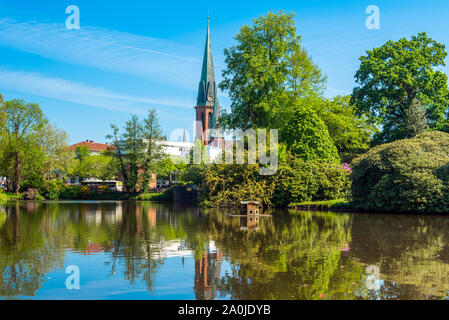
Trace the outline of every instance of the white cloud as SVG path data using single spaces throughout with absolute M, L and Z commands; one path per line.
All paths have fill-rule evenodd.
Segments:
M 192 106 L 183 102 L 163 98 L 159 99 L 154 99 L 143 97 L 124 95 L 113 92 L 101 87 L 94 87 L 81 83 L 69 81 L 63 79 L 47 77 L 37 73 L 32 73 L 20 71 L 10 71 L 0 67 L 0 87 L 3 89 L 24 92 L 29 94 L 51 98 L 107 109 L 133 113 L 144 114 L 150 106 L 171 106 L 192 108 Z
M 67 63 L 127 74 L 192 90 L 196 89 L 200 75 L 201 70 L 202 48 L 198 48 L 179 44 L 171 41 L 142 36 L 95 27 L 83 26 L 78 30 L 69 30 L 65 28 L 64 24 L 28 22 L 21 22 L 8 18 L 1 18 L 0 23 L 0 44 L 19 50 L 39 55 L 43 57 Z

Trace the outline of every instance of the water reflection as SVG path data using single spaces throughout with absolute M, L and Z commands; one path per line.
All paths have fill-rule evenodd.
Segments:
M 195 282 L 194 287 L 195 295 L 196 299 L 201 300 L 211 300 L 217 297 L 218 282 L 220 278 L 220 274 L 223 256 L 222 252 L 219 249 L 215 248 L 214 242 L 210 242 L 207 246 L 207 249 L 199 259 L 195 259 Z
M 204 209 L 170 206 L 139 202 L 103 202 L 87 201 L 74 203 L 64 202 L 22 202 L 10 203 L 0 208 L 0 296 L 7 299 L 24 298 L 119 298 L 152 299 L 157 298 L 216 299 L 438 299 L 447 297 L 449 269 L 449 223 L 447 217 L 430 217 L 408 216 L 273 211 L 267 213 L 273 217 L 231 217 L 228 210 Z M 65 268 L 71 264 L 80 265 L 81 287 L 79 291 L 65 289 Z

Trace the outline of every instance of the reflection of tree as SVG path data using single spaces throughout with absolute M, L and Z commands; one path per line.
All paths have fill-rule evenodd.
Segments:
M 62 260 L 63 252 L 54 248 L 51 243 L 46 243 L 46 233 L 44 229 L 41 233 L 40 226 L 42 219 L 42 212 L 38 212 L 28 213 L 17 203 L 11 206 L 6 206 L 5 210 L 8 216 L 4 224 L 0 228 L 0 296 L 11 298 L 18 295 L 34 295 L 35 291 L 39 289 L 44 279 L 44 273 L 49 272 L 51 269 L 60 265 Z
M 24 202 L 19 202 L 3 207 L 8 216 L 0 228 L 0 296 L 13 297 L 19 295 L 32 296 L 39 289 L 45 279 L 44 275 L 56 268 L 64 268 L 65 247 L 81 254 L 89 254 L 93 252 L 103 251 L 117 257 L 124 266 L 123 275 L 132 282 L 138 277 L 147 282 L 149 288 L 151 288 L 151 276 L 155 271 L 156 260 L 151 254 L 152 243 L 151 234 L 151 219 L 143 220 L 141 208 L 122 208 L 119 204 L 111 203 L 88 203 L 84 204 Z M 134 216 L 126 210 L 133 210 Z
M 393 299 L 432 299 L 447 295 L 449 272 L 449 236 L 447 232 L 449 228 L 449 222 L 446 217 L 401 215 L 394 216 L 388 215 L 354 215 L 352 233 L 353 241 L 351 247 L 352 254 L 364 265 L 377 265 L 381 271 L 380 278 L 385 281 L 385 285 L 378 292 L 367 292 L 361 297 L 370 298 Z
M 158 249 L 157 244 L 161 242 L 161 238 L 154 230 L 155 213 L 154 210 L 146 210 L 132 202 L 126 204 L 124 209 L 125 213 L 121 227 L 119 237 L 115 244 L 112 254 L 113 260 L 112 273 L 116 273 L 118 268 L 122 267 L 125 279 L 130 280 L 131 284 L 137 279 L 143 280 L 147 285 L 148 290 L 152 290 L 157 267 L 162 263 L 157 258 Z
M 220 290 L 222 294 L 230 294 L 233 299 L 319 299 L 321 294 L 331 298 L 344 298 L 344 293 L 350 291 L 353 282 L 361 279 L 361 269 L 351 264 L 351 260 L 346 259 L 345 271 L 341 269 L 342 258 L 341 249 L 350 242 L 350 216 L 342 214 L 322 213 L 303 213 L 298 216 L 293 216 L 279 213 L 272 218 L 261 218 L 259 222 L 259 228 L 257 232 L 240 232 L 240 222 L 238 218 L 231 218 L 213 211 L 208 213 L 210 232 L 218 247 L 222 248 L 224 256 L 233 264 L 232 272 L 224 276 L 220 283 Z

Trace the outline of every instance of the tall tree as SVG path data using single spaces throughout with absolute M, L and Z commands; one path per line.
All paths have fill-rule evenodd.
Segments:
M 289 60 L 289 75 L 287 79 L 288 83 L 288 88 L 292 95 L 296 98 L 306 97 L 310 95 L 321 95 L 325 89 L 326 78 L 322 73 L 318 66 L 314 63 L 312 59 L 304 48 L 298 46 L 294 51 Z
M 73 152 L 68 147 L 68 138 L 67 133 L 63 130 L 58 128 L 53 124 L 47 124 L 37 131 L 36 134 L 37 143 L 45 156 L 45 162 L 42 173 L 43 173 L 45 178 L 49 179 L 59 174 L 67 174 L 72 170 L 74 165 Z
M 134 193 L 138 190 L 139 168 L 142 162 L 142 158 L 145 146 L 142 134 L 143 130 L 142 123 L 137 115 L 132 115 L 130 119 L 125 124 L 124 131 L 121 136 L 123 144 L 122 151 L 124 152 L 120 155 L 125 159 L 126 166 L 125 169 L 127 172 L 127 180 L 125 180 L 125 186 L 129 192 Z
M 412 102 L 409 108 L 406 109 L 405 114 L 405 119 L 406 137 L 410 138 L 415 136 L 427 130 L 428 128 L 428 121 L 424 110 L 419 102 L 419 100 L 415 97 Z
M 405 111 L 411 106 L 413 99 L 418 98 L 425 110 L 431 128 L 448 130 L 447 109 L 449 102 L 449 92 L 447 82 L 447 76 L 437 68 L 444 66 L 447 53 L 444 45 L 428 37 L 426 33 L 420 33 L 409 40 L 405 38 L 395 41 L 389 41 L 382 46 L 368 51 L 360 58 L 361 64 L 359 70 L 355 73 L 355 78 L 359 86 L 353 89 L 351 102 L 355 104 L 359 115 L 364 114 L 368 115 L 373 122 L 382 127 L 382 133 L 376 138 L 379 143 L 391 141 L 406 137 Z
M 146 147 L 146 151 L 144 155 L 144 159 L 142 185 L 142 189 L 144 192 L 148 191 L 148 187 L 150 179 L 152 173 L 157 173 L 157 163 L 163 159 L 162 146 L 160 143 L 163 137 L 163 133 L 160 127 L 158 117 L 155 109 L 150 109 L 147 118 L 143 120 L 143 137 L 145 141 Z
M 42 111 L 38 105 L 34 103 L 26 103 L 25 101 L 16 99 L 5 102 L 1 105 L 0 112 L 0 118 L 5 119 L 1 122 L 0 131 L 1 140 L 4 149 L 3 160 L 12 166 L 8 169 L 12 169 L 8 173 L 10 181 L 9 187 L 11 192 L 12 191 L 18 194 L 22 180 L 22 172 L 25 164 L 24 162 L 25 157 L 30 154 L 32 147 L 36 145 L 36 134 L 47 122 Z M 25 163 L 28 165 L 31 163 Z
M 127 187 L 128 179 L 128 175 L 126 163 L 124 158 L 124 154 L 122 150 L 122 144 L 120 140 L 120 129 L 115 124 L 111 124 L 112 134 L 107 135 L 106 138 L 112 140 L 112 145 L 114 146 L 113 150 L 111 147 L 109 150 L 105 151 L 111 155 L 113 155 L 117 158 L 119 169 L 124 181 L 125 187 Z
M 319 69 L 315 66 L 306 52 L 301 47 L 301 37 L 297 34 L 294 19 L 294 14 L 280 12 L 276 13 L 270 12 L 266 15 L 255 19 L 252 27 L 245 25 L 235 37 L 237 44 L 230 48 L 225 50 L 225 59 L 227 66 L 223 73 L 224 80 L 220 83 L 220 88 L 228 92 L 232 101 L 230 114 L 224 114 L 221 121 L 223 125 L 232 128 L 239 128 L 244 130 L 250 127 L 255 128 L 278 128 L 282 127 L 294 111 L 293 98 L 305 96 L 320 90 L 324 84 L 324 80 Z

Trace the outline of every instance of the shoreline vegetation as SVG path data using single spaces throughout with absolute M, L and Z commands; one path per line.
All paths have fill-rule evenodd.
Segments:
M 25 192 L 17 194 L 13 193 L 4 192 L 0 192 L 0 204 L 10 201 L 53 201 L 57 200 L 66 201 L 97 200 L 102 200 L 107 201 L 114 200 L 118 201 L 131 200 L 145 201 L 160 202 L 171 202 L 171 195 L 167 193 L 163 192 L 144 193 L 138 194 L 131 194 L 124 192 L 117 192 L 113 191 L 111 192 L 107 192 L 100 194 L 91 194 L 90 196 L 82 195 L 77 196 L 68 198 L 64 197 L 55 199 L 51 199 L 45 198 L 39 195 L 32 198 L 28 198 Z
M 347 211 L 345 210 L 351 211 L 351 205 L 349 201 L 345 199 L 336 199 L 334 200 L 314 201 L 296 202 L 290 203 L 288 206 L 289 209 L 298 210 L 305 210 L 307 211 L 312 210 L 321 211 L 325 210 L 334 211 Z

